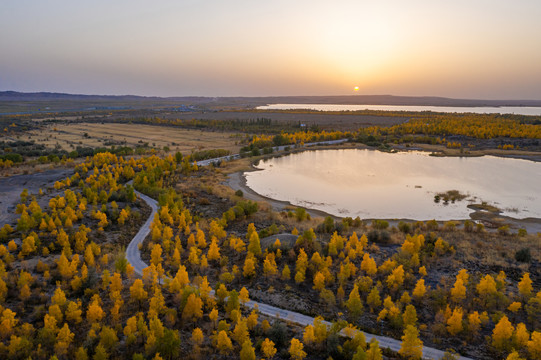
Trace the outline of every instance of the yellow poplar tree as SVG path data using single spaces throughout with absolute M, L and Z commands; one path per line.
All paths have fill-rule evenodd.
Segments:
M 274 342 L 266 338 L 261 345 L 261 350 L 265 359 L 271 359 L 276 354 L 277 350 L 276 350 Z
M 203 308 L 202 310 L 203 304 L 202 299 L 194 294 L 190 294 L 188 298 L 185 306 L 182 312 L 182 318 L 185 319 L 190 320 L 195 322 L 198 319 L 202 317 L 203 313 Z
M 290 343 L 289 352 L 291 359 L 296 360 L 300 360 L 304 359 L 307 355 L 305 351 L 303 351 L 304 347 L 303 343 L 298 340 L 299 339 L 293 338 L 292 338 Z
M 303 342 L 308 345 L 315 343 L 316 339 L 314 332 L 314 327 L 311 325 L 307 325 L 304 330 L 303 335 Z
M 201 329 L 199 328 L 195 328 L 192 333 L 191 341 L 195 346 L 199 346 L 203 343 L 204 339 L 204 335 Z
M 94 298 L 88 308 L 86 316 L 88 321 L 91 323 L 96 323 L 101 321 L 105 314 L 100 305 L 99 306 L 99 302 L 98 298 Z
M 147 299 L 148 295 L 149 294 L 145 291 L 143 283 L 141 279 L 136 279 L 130 288 L 130 296 L 132 300 L 139 302 L 141 302 Z
M 246 258 L 244 263 L 243 272 L 244 277 L 251 277 L 255 275 L 255 261 L 253 257 L 249 254 Z
M 162 259 L 162 248 L 160 244 L 156 244 L 152 247 L 151 256 L 151 264 L 155 265 L 153 266 L 157 266 L 161 263 Z
M 461 307 L 453 309 L 452 315 L 447 319 L 447 329 L 449 333 L 453 336 L 457 334 L 462 331 L 463 327 L 462 323 L 463 315 L 463 311 Z M 461 281 L 460 279 L 456 281 Z
M 377 266 L 375 260 L 372 259 L 368 253 L 364 253 L 363 259 L 361 263 L 361 270 L 365 271 L 369 276 L 374 276 L 377 272 Z
M 242 345 L 240 353 L 240 359 L 243 360 L 255 360 L 256 358 L 255 354 L 255 350 L 252 345 L 252 342 L 248 338 Z
M 519 292 L 523 297 L 528 298 L 530 297 L 533 289 L 532 285 L 532 281 L 530 278 L 529 273 L 524 273 L 524 274 L 521 280 L 518 284 L 518 288 Z
M 262 252 L 261 249 L 260 240 L 258 234 L 254 230 L 250 236 L 249 240 L 249 244 L 247 250 L 251 253 L 256 256 L 260 256 Z
M 506 316 L 503 316 L 500 320 L 496 325 L 493 331 L 492 336 L 492 342 L 493 346 L 499 350 L 504 350 L 510 347 L 511 343 L 511 339 L 513 335 L 514 330 L 513 326 Z
M 219 351 L 221 354 L 225 354 L 229 353 L 232 349 L 233 348 L 232 343 L 226 332 L 226 331 L 223 330 L 218 333 L 217 340 L 217 344 L 216 346 Z
M 537 331 L 533 331 L 531 335 L 531 339 L 527 344 L 528 351 L 532 359 L 540 359 L 541 357 L 541 332 Z
M 465 299 L 466 295 L 466 288 L 462 279 L 461 278 L 457 278 L 455 283 L 452 289 L 451 290 L 451 298 L 453 302 L 458 303 L 462 302 Z
M 468 315 L 468 330 L 475 335 L 479 332 L 480 329 L 481 319 L 479 314 L 476 310 Z
M 243 286 L 239 293 L 239 299 L 242 305 L 246 304 L 249 300 L 249 294 L 248 290 L 244 287 Z
M 378 288 L 374 286 L 367 297 L 367 303 L 370 308 L 371 312 L 381 305 L 381 299 L 380 294 Z
M 282 274 L 281 276 L 282 280 L 290 280 L 291 274 L 290 270 L 287 264 L 283 267 Z
M 208 251 L 207 258 L 209 261 L 218 260 L 219 260 L 221 256 L 220 253 L 220 249 L 218 245 L 218 241 L 216 237 L 212 237 L 212 240 Z
M 424 279 L 419 279 L 417 282 L 412 294 L 415 299 L 419 301 L 420 300 L 425 296 L 426 290 L 425 283 Z
M 323 290 L 325 287 L 325 277 L 322 272 L 318 271 L 314 276 L 313 282 L 314 284 L 313 288 L 319 291 Z
M 59 331 L 56 338 L 56 342 L 54 348 L 56 354 L 62 356 L 66 356 L 68 349 L 74 338 L 74 334 L 71 332 L 67 323 L 66 322 L 62 328 Z
M 358 318 L 362 313 L 363 309 L 362 301 L 361 301 L 359 293 L 357 284 L 355 284 L 353 289 L 350 293 L 349 297 L 346 303 L 346 306 L 354 318 Z
M 524 323 L 518 323 L 516 327 L 514 337 L 514 343 L 517 349 L 518 348 L 526 348 L 529 338 L 530 340 L 530 335 Z
M 418 337 L 419 333 L 417 329 L 412 325 L 408 325 L 404 331 L 404 335 L 402 337 L 402 344 L 400 349 L 398 353 L 403 356 L 410 359 L 421 359 L 422 355 L 422 347 L 423 343 Z

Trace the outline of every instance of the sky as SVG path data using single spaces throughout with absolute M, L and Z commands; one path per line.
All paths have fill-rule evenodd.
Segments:
M 2 0 L 0 7 L 0 91 L 11 90 L 28 92 L 43 91 L 88 94 L 176 96 L 257 96 L 381 94 L 487 99 L 541 99 L 541 1 L 537 0 L 382 0 L 378 1 L 352 0 L 266 0 L 155 0 Z

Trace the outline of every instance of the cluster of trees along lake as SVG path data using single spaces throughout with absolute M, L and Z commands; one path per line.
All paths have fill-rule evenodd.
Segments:
M 535 235 L 515 236 L 486 233 L 482 227 L 472 228 L 439 227 L 436 222 L 420 222 L 398 229 L 389 229 L 383 220 L 371 226 L 351 219 L 338 222 L 309 219 L 303 211 L 275 214 L 233 193 L 215 195 L 209 183 L 221 176 L 217 169 L 193 166 L 181 156 L 125 158 L 108 152 L 98 153 L 75 167 L 74 175 L 36 193 L 23 192 L 16 212 L 20 215 L 16 225 L 3 225 L 0 237 L 0 357 L 18 359 L 113 359 L 117 358 L 150 359 L 239 357 L 243 359 L 268 358 L 382 359 L 382 353 L 393 356 L 375 342 L 367 344 L 362 335 L 343 339 L 339 331 L 358 328 L 402 339 L 401 357 L 420 359 L 422 344 L 459 351 L 476 358 L 539 359 L 541 355 L 541 303 L 539 254 L 528 252 L 539 240 Z M 160 208 L 152 223 L 152 231 L 142 248 L 145 259 L 150 265 L 139 279 L 124 256 L 123 248 L 145 220 L 148 209 L 136 198 L 133 187 L 159 200 Z M 304 312 L 334 322 L 329 329 L 319 321 L 302 329 L 242 307 L 250 297 L 285 307 L 296 306 Z M 300 235 L 294 243 L 275 241 L 263 246 L 259 236 L 276 230 Z M 182 196 L 175 188 L 190 181 L 195 182 L 191 197 Z M 205 218 L 202 209 L 225 204 L 223 213 Z M 523 251 L 520 261 L 502 255 Z M 480 259 L 476 264 L 465 260 L 471 257 Z

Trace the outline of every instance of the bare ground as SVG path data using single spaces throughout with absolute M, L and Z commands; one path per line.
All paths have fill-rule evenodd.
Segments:
M 27 189 L 30 195 L 39 193 L 39 189 L 45 190 L 53 187 L 55 181 L 64 179 L 73 173 L 72 169 L 61 168 L 30 174 L 18 175 L 4 178 L 0 178 L 0 224 L 14 224 L 18 216 L 15 212 L 15 207 L 20 200 L 20 195 L 23 189 Z M 45 204 L 39 203 L 41 207 Z

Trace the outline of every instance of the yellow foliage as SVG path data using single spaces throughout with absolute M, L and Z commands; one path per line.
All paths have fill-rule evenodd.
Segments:
M 462 308 L 455 308 L 452 313 L 452 314 L 447 320 L 447 329 L 451 336 L 455 336 L 457 334 L 462 331 L 463 327 L 462 322 L 463 316 L 463 312 Z
M 291 359 L 296 360 L 300 360 L 304 359 L 307 355 L 305 351 L 303 351 L 304 347 L 303 343 L 298 340 L 299 339 L 293 338 L 292 338 L 290 343 L 289 352 Z
M 270 359 L 276 354 L 277 350 L 276 350 L 274 342 L 266 338 L 261 345 L 261 350 L 265 359 Z
M 492 343 L 495 348 L 502 350 L 509 348 L 511 344 L 511 340 L 514 330 L 513 326 L 506 316 L 503 316 L 500 320 L 496 325 L 493 331 L 492 336 Z
M 225 354 L 229 353 L 232 349 L 233 348 L 232 343 L 226 332 L 223 330 L 218 333 L 218 334 L 216 342 L 216 347 L 219 351 L 221 354 Z
M 397 352 L 401 355 L 409 359 L 421 359 L 422 355 L 422 347 L 423 343 L 418 337 L 419 334 L 417 328 L 409 324 L 404 331 L 404 335 L 402 337 L 402 344 L 400 350 Z

